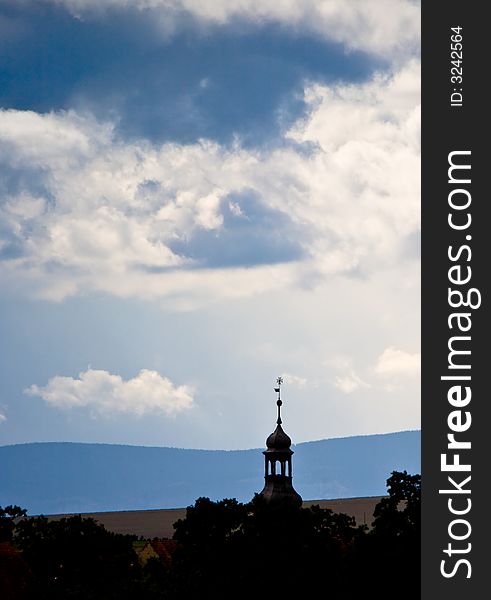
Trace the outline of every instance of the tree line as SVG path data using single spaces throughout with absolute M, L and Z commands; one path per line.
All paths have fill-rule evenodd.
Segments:
M 388 493 L 376 506 L 372 526 L 357 525 L 353 517 L 316 506 L 295 509 L 287 505 L 268 506 L 258 494 L 251 502 L 243 504 L 234 499 L 226 499 L 216 502 L 200 497 L 174 525 L 176 546 L 170 564 L 152 557 L 142 566 L 134 549 L 135 536 L 111 533 L 93 519 L 74 516 L 53 521 L 43 517 L 26 517 L 26 510 L 13 506 L 0 508 L 0 597 L 4 600 L 179 600 L 199 598 L 248 598 L 263 595 L 294 599 L 322 594 L 327 598 L 348 600 L 376 594 L 380 598 L 417 598 L 420 594 L 420 519 L 421 477 L 394 471 L 387 481 Z

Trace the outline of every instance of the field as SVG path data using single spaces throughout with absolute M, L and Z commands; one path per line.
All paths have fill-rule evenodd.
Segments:
M 147 538 L 160 537 L 171 538 L 173 534 L 173 523 L 186 515 L 186 508 L 133 511 L 83 513 L 83 517 L 92 517 L 105 526 L 107 530 L 117 533 L 133 534 Z M 358 525 L 365 524 L 370 525 L 372 519 L 375 506 L 379 501 L 381 496 L 354 498 L 331 500 L 312 500 L 304 502 L 304 506 L 319 505 L 323 508 L 328 508 L 336 512 L 341 512 L 355 517 Z M 50 521 L 71 515 L 49 515 Z

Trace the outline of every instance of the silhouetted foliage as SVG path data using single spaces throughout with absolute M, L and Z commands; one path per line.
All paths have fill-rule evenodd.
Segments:
M 374 533 L 381 536 L 385 535 L 393 537 L 419 535 L 421 518 L 420 514 L 421 492 L 421 475 L 408 475 L 406 471 L 403 472 L 393 472 L 391 476 L 387 481 L 388 497 L 381 500 L 377 505 L 374 512 L 375 519 L 373 523 Z
M 12 543 L 13 535 L 16 525 L 16 521 L 26 515 L 26 511 L 18 506 L 9 505 L 4 508 L 0 506 L 0 598 L 3 600 L 24 600 L 28 598 L 32 577 L 29 567 L 19 551 L 16 550 Z
M 132 547 L 132 537 L 110 533 L 93 519 L 76 516 L 50 521 L 41 515 L 40 517 L 25 519 L 17 524 L 14 540 L 33 572 L 35 579 L 34 597 L 41 599 L 115 599 L 131 598 L 136 589 L 135 581 L 139 578 L 139 569 L 137 559 Z
M 234 500 L 226 500 L 215 503 L 205 498 L 198 499 L 193 507 L 189 507 L 186 518 L 176 523 L 175 539 L 182 545 L 175 557 L 176 598 L 192 597 L 200 591 L 207 596 L 217 598 L 230 597 L 231 585 L 245 596 L 255 594 L 268 582 L 274 583 L 275 594 L 284 594 L 288 599 L 294 590 L 314 593 L 319 581 L 319 575 L 329 576 L 331 592 L 341 585 L 344 573 L 343 560 L 355 536 L 361 534 L 353 518 L 314 506 L 310 508 L 295 508 L 287 505 L 272 507 L 264 503 L 263 498 L 257 494 L 251 503 L 243 505 Z
M 356 525 L 354 518 L 315 506 L 307 508 L 295 508 L 288 505 L 270 506 L 258 495 L 247 505 L 230 498 L 215 502 L 202 497 L 187 509 L 186 518 L 176 521 L 172 561 L 150 558 L 141 567 L 131 544 L 137 537 L 112 534 L 91 519 L 72 517 L 49 522 L 45 517 L 25 518 L 25 511 L 16 506 L 0 510 L 0 530 L 5 538 L 13 539 L 33 573 L 35 585 L 29 598 L 61 600 L 79 599 L 96 600 L 186 600 L 190 598 L 211 598 L 250 597 L 262 594 L 286 599 L 319 595 L 319 590 L 331 599 L 357 599 L 361 597 L 394 598 L 402 599 L 419 597 L 420 565 L 420 506 L 421 480 L 419 475 L 393 472 L 387 482 L 389 495 L 376 506 L 372 528 Z
M 169 597 L 169 591 L 173 584 L 170 569 L 160 560 L 154 557 L 149 559 L 142 569 L 142 575 L 140 587 L 140 593 L 138 597 L 147 600 L 164 600 Z
M 9 505 L 4 508 L 0 506 L 0 542 L 12 541 L 13 532 L 15 528 L 15 520 L 27 515 L 27 511 L 16 505 Z
M 387 481 L 388 497 L 382 499 L 375 508 L 372 529 L 354 544 L 351 559 L 353 563 L 350 569 L 359 576 L 354 581 L 352 598 L 357 598 L 360 594 L 372 591 L 382 598 L 392 598 L 395 592 L 399 599 L 419 598 L 420 594 L 421 551 L 420 547 L 421 531 L 421 475 L 410 475 L 405 472 L 393 472 Z

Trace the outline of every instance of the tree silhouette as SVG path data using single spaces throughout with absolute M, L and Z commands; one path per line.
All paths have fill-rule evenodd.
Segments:
M 111 533 L 91 518 L 76 516 L 50 521 L 44 516 L 22 520 L 16 527 L 14 540 L 33 572 L 35 579 L 35 591 L 33 597 L 41 599 L 59 600 L 72 599 L 88 600 L 103 599 L 124 599 L 132 597 L 139 574 L 137 559 L 132 547 L 132 537 Z
M 257 495 L 250 503 L 243 505 L 234 500 L 212 501 L 206 498 L 199 498 L 194 506 L 188 507 L 186 517 L 175 523 L 175 538 L 181 546 L 175 557 L 175 589 L 177 598 L 193 597 L 200 589 L 202 594 L 219 599 L 229 597 L 231 589 L 239 589 L 244 596 L 254 594 L 268 583 L 274 585 L 274 594 L 282 594 L 289 598 L 292 593 L 315 593 L 320 583 L 328 576 L 331 595 L 341 587 L 345 572 L 343 561 L 355 536 L 362 534 L 352 518 L 317 506 L 301 509 L 288 504 L 275 506 L 268 505 L 261 496 Z
M 0 598 L 3 600 L 22 600 L 27 599 L 32 578 L 32 574 L 26 562 L 12 544 L 13 535 L 16 525 L 16 521 L 26 515 L 26 511 L 18 506 L 9 505 L 4 508 L 0 507 Z
M 349 598 L 358 598 L 360 594 L 375 593 L 381 598 L 393 598 L 395 594 L 400 599 L 412 599 L 420 596 L 421 551 L 420 546 L 421 532 L 420 528 L 421 522 L 420 514 L 421 506 L 421 476 L 394 471 L 387 481 L 388 497 L 382 499 L 375 507 L 373 527 L 366 535 L 358 538 L 353 546 L 350 558 L 350 570 L 359 575 L 352 582 Z
M 25 518 L 26 512 L 15 505 L 0 509 L 0 539 L 19 548 L 32 574 L 33 584 L 28 598 L 39 600 L 183 600 L 200 597 L 221 600 L 232 596 L 249 597 L 262 593 L 286 598 L 317 596 L 322 589 L 333 600 L 357 600 L 361 597 L 412 599 L 420 595 L 420 516 L 421 476 L 394 471 L 387 481 L 388 493 L 376 506 L 372 528 L 357 525 L 353 517 L 316 506 L 301 508 L 288 504 L 270 505 L 258 494 L 247 505 L 230 498 L 216 502 L 203 497 L 187 508 L 186 517 L 176 521 L 174 539 L 178 543 L 171 562 L 165 563 L 155 558 L 140 567 L 132 545 L 135 537 L 113 534 L 93 520 L 77 516 L 50 521 L 44 517 Z
M 16 505 L 9 505 L 4 508 L 0 506 L 0 542 L 12 541 L 13 533 L 15 526 L 15 521 L 20 518 L 26 516 L 27 511 Z

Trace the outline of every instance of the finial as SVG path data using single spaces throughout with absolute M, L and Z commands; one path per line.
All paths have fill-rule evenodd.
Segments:
M 280 411 L 282 405 L 281 396 L 281 386 L 283 382 L 283 378 L 281 376 L 277 378 L 276 382 L 278 386 L 278 387 L 274 388 L 274 390 L 278 395 L 277 401 L 276 403 L 278 407 L 278 413 L 277 424 L 279 425 L 282 423 Z

